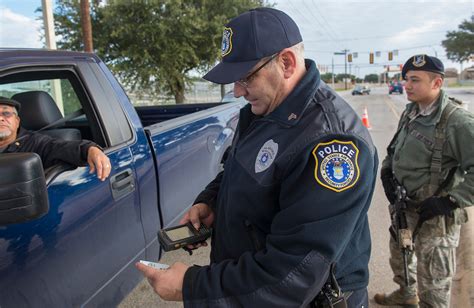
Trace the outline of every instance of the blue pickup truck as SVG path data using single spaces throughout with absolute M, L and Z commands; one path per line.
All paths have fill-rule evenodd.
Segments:
M 103 183 L 85 167 L 74 167 L 61 163 L 44 170 L 36 154 L 24 153 L 0 154 L 0 307 L 115 307 L 137 284 L 142 278 L 133 264 L 141 259 L 159 261 L 161 252 L 157 236 L 158 229 L 176 224 L 201 190 L 218 172 L 231 143 L 242 103 L 217 103 L 135 107 L 130 102 L 125 92 L 103 62 L 96 55 L 74 52 L 2 49 L 0 53 L 0 95 L 16 98 L 22 103 L 21 118 L 23 127 L 66 139 L 82 138 L 92 140 L 101 146 L 113 165 L 112 174 Z

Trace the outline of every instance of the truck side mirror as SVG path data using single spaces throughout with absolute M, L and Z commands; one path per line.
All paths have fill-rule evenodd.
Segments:
M 42 163 L 40 157 L 34 153 L 1 153 L 0 158 L 0 225 L 10 224 L 23 222 L 39 218 L 47 213 L 49 209 L 48 195 Z

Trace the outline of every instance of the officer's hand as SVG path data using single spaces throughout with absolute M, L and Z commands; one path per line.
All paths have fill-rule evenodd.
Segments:
M 391 168 L 383 168 L 381 171 L 381 178 L 383 187 L 387 198 L 390 203 L 390 204 L 394 204 L 396 200 L 396 184 L 393 177 L 393 173 Z
M 200 228 L 201 223 L 204 223 L 207 227 L 211 227 L 213 223 L 214 219 L 214 213 L 210 206 L 204 203 L 197 203 L 191 207 L 188 211 L 179 222 L 180 224 L 184 224 L 190 221 L 196 229 Z M 207 242 L 203 242 L 192 245 L 188 245 L 187 248 L 192 250 L 198 248 L 202 246 L 207 246 Z
M 182 290 L 185 272 L 190 267 L 180 262 L 175 263 L 169 268 L 165 270 L 161 270 L 150 267 L 138 262 L 135 265 L 143 274 L 147 279 L 149 283 L 157 294 L 163 299 L 169 301 L 182 301 L 183 299 Z
M 419 217 L 419 223 L 423 223 L 423 222 L 433 218 L 440 215 L 444 215 L 448 216 L 452 214 L 452 213 L 458 206 L 457 204 L 451 201 L 449 197 L 439 197 L 433 196 L 421 202 L 418 209 Z
M 109 175 L 111 171 L 111 164 L 109 158 L 98 148 L 94 146 L 90 146 L 88 150 L 87 161 L 89 165 L 90 169 L 90 173 L 97 172 L 97 177 L 103 182 Z
M 199 229 L 201 223 L 204 223 L 208 227 L 212 226 L 214 219 L 214 213 L 210 206 L 204 203 L 198 203 L 193 205 L 183 217 L 180 221 L 180 224 L 184 224 L 190 221 L 196 229 Z

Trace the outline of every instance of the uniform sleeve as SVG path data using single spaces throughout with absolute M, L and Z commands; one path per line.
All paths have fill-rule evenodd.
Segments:
M 464 181 L 460 183 L 447 193 L 453 196 L 461 207 L 473 206 L 474 202 L 474 142 L 471 141 L 474 140 L 474 115 L 463 110 L 459 110 L 459 116 L 454 119 L 454 125 L 449 127 L 448 136 L 448 144 L 454 157 L 452 158 L 457 161 L 462 172 L 464 172 Z
M 67 141 L 60 139 L 52 138 L 48 136 L 39 134 L 34 134 L 29 138 L 33 138 L 33 143 L 34 143 L 32 151 L 40 155 L 43 163 L 43 167 L 47 168 L 59 162 L 65 162 L 75 166 L 84 166 L 87 162 L 87 155 L 88 149 L 92 146 L 97 146 L 94 142 L 86 140 L 71 141 Z
M 370 237 L 368 232 L 367 211 L 371 200 L 377 169 L 377 161 L 375 149 L 370 150 L 365 142 L 355 139 L 344 141 L 343 137 L 338 136 L 333 139 L 327 139 L 308 145 L 288 166 L 282 177 L 279 198 L 280 211 L 276 213 L 272 222 L 270 233 L 266 236 L 265 247 L 257 252 L 248 251 L 235 260 L 228 260 L 202 267 L 192 266 L 185 274 L 183 289 L 184 303 L 186 307 L 259 307 L 306 306 L 312 301 L 326 281 L 331 263 L 336 262 L 336 275 L 355 268 L 362 269 L 360 280 L 363 285 L 353 285 L 355 289 L 365 287 L 368 279 L 366 270 L 370 252 Z M 345 154 L 317 158 L 318 152 L 325 153 L 325 144 L 342 150 Z M 353 153 L 344 147 L 349 142 Z M 344 254 L 345 263 L 337 263 Z M 322 178 L 330 173 L 331 180 Z M 337 173 L 334 167 L 343 167 Z M 327 174 L 321 175 L 321 170 L 325 170 Z M 352 154 L 353 159 L 346 158 Z

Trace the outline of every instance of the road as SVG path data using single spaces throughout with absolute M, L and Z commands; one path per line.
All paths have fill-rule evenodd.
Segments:
M 347 100 L 361 117 L 365 108 L 367 108 L 373 141 L 377 147 L 380 161 L 386 156 L 386 148 L 397 127 L 398 120 L 407 103 L 406 96 L 397 94 L 388 95 L 388 89 L 384 87 L 373 88 L 370 95 L 358 96 L 352 96 L 348 90 L 339 94 Z M 378 180 L 369 214 L 369 220 L 372 238 L 372 252 L 370 264 L 369 298 L 373 298 L 375 293 L 391 291 L 397 287 L 392 281 L 392 276 L 388 261 L 389 257 L 388 241 L 389 237 L 388 228 L 390 221 L 387 209 L 387 203 L 380 180 Z M 136 288 L 119 306 L 120 308 L 143 307 L 182 307 L 182 303 L 165 302 L 153 293 L 146 280 L 143 280 Z M 209 263 L 209 248 L 199 248 L 191 257 L 183 250 L 165 253 L 160 262 L 170 264 L 179 261 L 189 264 L 205 265 Z M 474 88 L 454 88 L 447 90 L 450 96 L 454 96 L 466 102 L 469 110 L 474 112 Z M 380 307 L 371 300 L 370 307 Z

